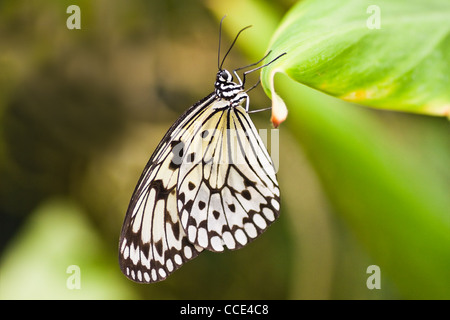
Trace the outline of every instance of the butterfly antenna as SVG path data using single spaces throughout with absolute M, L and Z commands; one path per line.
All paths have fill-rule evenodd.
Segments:
M 223 59 L 219 67 L 219 70 L 221 70 L 225 60 L 227 56 L 233 47 L 237 40 L 240 34 L 245 30 L 251 27 L 251 25 L 245 27 L 239 31 L 235 38 L 230 47 L 223 58 Z
M 220 59 L 221 45 L 221 41 L 222 25 L 224 18 L 225 20 L 226 15 L 224 15 L 221 20 L 220 22 L 219 31 L 219 37 L 218 54 L 218 68 L 219 70 L 221 66 L 220 63 Z

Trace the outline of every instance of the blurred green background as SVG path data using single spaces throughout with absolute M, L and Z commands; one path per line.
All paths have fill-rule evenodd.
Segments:
M 278 176 L 281 190 L 282 208 L 280 219 L 259 238 L 241 250 L 218 254 L 206 252 L 184 266 L 163 282 L 150 285 L 139 285 L 127 280 L 118 267 L 118 237 L 131 194 L 146 162 L 168 128 L 185 109 L 211 92 L 217 67 L 218 22 L 225 13 L 223 49 L 242 27 L 252 24 L 252 28 L 243 34 L 224 65 L 229 68 L 245 65 L 262 57 L 277 25 L 294 1 L 121 1 L 102 0 L 68 1 L 0 1 L 0 299 L 355 299 L 450 298 L 450 201 L 448 195 L 450 183 L 450 151 L 449 128 L 447 119 L 376 110 L 346 103 L 280 77 L 276 79 L 276 88 L 287 103 L 290 114 L 280 128 L 279 165 Z M 76 3 L 81 9 L 81 30 L 70 30 L 66 27 L 67 7 Z M 366 268 L 374 264 L 381 267 L 381 289 L 368 290 Z M 259 87 L 251 92 L 251 109 L 268 107 L 271 102 Z M 81 269 L 80 289 L 70 289 L 68 268 L 74 264 Z M 251 116 L 258 128 L 270 129 L 270 113 L 258 113 Z M 257 81 L 256 74 L 248 81 Z

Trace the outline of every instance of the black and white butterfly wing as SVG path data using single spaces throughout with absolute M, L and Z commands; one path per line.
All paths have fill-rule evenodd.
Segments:
M 225 246 L 229 249 L 237 249 L 244 246 L 263 232 L 279 216 L 280 202 L 280 193 L 271 159 L 248 114 L 242 106 L 226 107 L 228 101 L 216 100 L 210 108 L 216 112 L 212 112 L 202 121 L 197 123 L 195 134 L 191 136 L 192 140 L 185 142 L 185 154 L 179 172 L 177 187 L 177 204 L 182 226 L 190 242 L 200 247 L 213 251 L 223 251 Z
M 122 272 L 133 281 L 148 283 L 164 280 L 168 276 L 186 262 L 196 257 L 204 249 L 194 244 L 189 242 L 181 225 L 177 208 L 177 180 L 183 152 L 184 140 L 192 138 L 192 124 L 206 116 L 205 112 L 215 98 L 213 93 L 186 111 L 168 131 L 156 149 L 143 172 L 135 189 L 126 214 L 119 242 L 119 260 Z
M 141 176 L 131 199 L 122 229 L 119 244 L 119 259 L 122 272 L 129 278 L 137 282 L 151 283 L 163 280 L 186 262 L 196 257 L 202 250 L 223 251 L 225 247 L 229 249 L 239 249 L 260 235 L 279 216 L 280 202 L 280 192 L 272 161 L 257 131 L 248 114 L 249 102 L 248 91 L 244 90 L 245 75 L 260 69 L 277 60 L 282 54 L 266 64 L 244 72 L 244 81 L 236 74 L 237 68 L 233 72 L 238 81 L 234 82 L 230 72 L 221 68 L 224 61 L 218 67 L 214 92 L 187 110 L 171 127 L 155 150 Z M 235 42 L 236 37 L 225 57 Z

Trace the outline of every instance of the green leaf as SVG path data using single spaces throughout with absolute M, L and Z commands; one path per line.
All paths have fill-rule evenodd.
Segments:
M 302 159 L 293 159 L 290 166 L 285 159 L 292 157 L 292 150 L 284 138 L 279 142 L 285 151 L 282 155 L 279 175 L 283 199 L 283 216 L 299 231 L 291 237 L 295 244 L 293 254 L 298 260 L 292 280 L 293 298 L 314 296 L 321 289 L 322 298 L 327 298 L 326 291 L 332 289 L 331 297 L 370 297 L 364 280 L 355 282 L 347 274 L 360 277 L 369 276 L 361 264 L 363 257 L 349 257 L 344 254 L 351 250 L 335 228 L 328 227 L 338 220 L 346 226 L 344 234 L 354 234 L 357 245 L 370 255 L 370 261 L 381 268 L 381 290 L 377 290 L 383 298 L 390 297 L 390 283 L 398 292 L 396 298 L 448 299 L 450 295 L 449 283 L 450 279 L 450 225 L 448 187 L 449 176 L 448 163 L 450 158 L 447 120 L 401 114 L 387 115 L 351 105 L 295 82 L 284 76 L 276 76 L 276 88 L 290 107 L 286 129 L 294 134 L 316 172 L 326 196 L 326 202 L 302 207 L 296 202 L 310 198 L 311 184 L 303 177 L 295 179 L 303 164 Z M 308 53 L 313 47 L 303 48 L 305 57 L 297 56 L 294 44 L 291 51 L 274 44 L 287 29 L 280 28 L 273 38 L 270 49 L 274 50 L 269 59 L 287 50 L 288 54 L 263 70 L 262 78 L 266 92 L 270 94 L 270 84 L 277 71 L 288 74 L 289 66 L 295 67 L 295 60 L 305 58 L 313 66 L 314 56 Z M 290 12 L 281 25 L 288 25 L 288 19 L 301 6 L 305 6 L 304 20 L 310 9 L 315 6 L 316 16 L 324 15 L 315 25 L 318 29 L 329 20 L 325 16 L 334 12 L 326 7 L 332 2 L 326 1 L 305 1 Z M 326 206 L 337 219 L 319 220 L 324 227 L 315 237 L 308 238 L 304 229 L 313 229 L 308 219 L 316 215 L 321 206 Z M 244 12 L 249 17 L 238 21 L 231 32 L 230 37 L 234 36 L 237 29 L 248 23 L 255 23 L 247 19 L 264 16 L 265 10 L 259 10 L 258 1 L 252 0 L 253 8 Z M 247 41 L 239 41 L 238 45 L 254 60 L 261 52 L 260 46 L 250 46 Z M 341 15 L 341 21 L 354 10 L 345 5 L 349 1 L 336 1 L 337 15 Z M 331 276 L 319 270 L 324 264 L 334 272 L 330 287 L 318 285 L 318 281 Z M 423 10 L 417 10 L 418 3 L 409 2 L 404 13 L 416 10 L 425 13 L 434 3 L 424 1 Z M 384 22 L 386 8 L 392 4 L 374 1 L 370 3 L 380 5 L 382 18 L 381 30 L 388 26 Z M 343 259 L 347 276 L 333 265 L 333 259 Z M 312 260 L 301 260 L 305 257 L 304 248 L 314 247 L 318 256 L 307 256 Z M 243 12 L 231 5 L 226 12 L 230 17 Z M 314 49 L 327 53 L 328 43 Z M 435 66 L 434 72 L 441 71 L 440 77 L 448 80 L 447 75 Z M 355 1 L 355 7 L 365 3 L 364 13 L 369 2 Z M 425 93 L 429 85 L 415 81 L 417 86 L 423 85 Z M 324 244 L 330 237 L 332 241 L 330 249 Z M 311 268 L 317 273 L 302 273 Z M 358 295 L 351 295 L 352 290 L 360 290 Z M 333 256 L 326 258 L 328 248 Z M 399 107 L 391 96 L 392 105 Z M 308 292 L 303 296 L 299 296 L 297 292 Z M 308 283 L 315 289 L 308 291 Z M 445 89 L 439 92 L 445 97 Z M 221 18 L 222 11 L 215 16 Z M 404 2 L 396 1 L 398 6 Z
M 397 133 L 388 130 L 388 125 L 375 116 L 370 110 L 359 108 L 312 90 L 281 76 L 277 77 L 280 94 L 292 108 L 287 122 L 300 142 L 316 171 L 333 209 L 351 230 L 381 268 L 383 284 L 388 277 L 394 282 L 403 297 L 415 299 L 448 299 L 450 295 L 450 224 L 448 188 L 448 171 L 444 168 L 448 157 L 447 120 L 422 117 L 412 124 L 405 114 L 395 122 L 403 128 Z M 401 135 L 411 136 L 409 140 L 416 143 L 398 143 Z M 300 184 L 298 193 L 309 187 Z
M 269 48 L 273 51 L 271 58 L 287 51 L 286 56 L 264 69 L 261 76 L 264 89 L 269 96 L 274 92 L 273 79 L 276 72 L 283 72 L 296 81 L 347 101 L 378 108 L 440 116 L 448 116 L 450 108 L 450 2 L 443 0 L 422 1 L 418 0 L 383 0 L 373 1 L 351 0 L 338 1 L 330 0 L 308 0 L 297 3 L 285 16 L 274 35 Z M 274 108 L 274 115 L 283 111 L 284 106 Z

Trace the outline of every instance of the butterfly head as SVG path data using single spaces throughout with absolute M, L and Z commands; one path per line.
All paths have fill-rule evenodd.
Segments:
M 234 102 L 234 98 L 243 91 L 242 85 L 235 83 L 232 75 L 228 70 L 222 69 L 218 71 L 216 77 L 215 88 L 215 92 L 218 97 L 224 99 Z
M 233 78 L 231 74 L 228 70 L 223 69 L 218 71 L 216 79 L 217 77 L 217 82 L 226 83 L 232 82 L 233 80 Z

